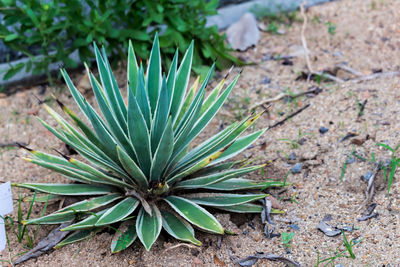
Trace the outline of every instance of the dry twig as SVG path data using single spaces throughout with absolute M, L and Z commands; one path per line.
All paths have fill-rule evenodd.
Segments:
M 374 188 L 375 190 L 374 181 L 376 176 L 381 168 L 381 162 L 377 164 L 376 165 L 376 166 L 373 172 L 373 173 L 368 181 L 368 185 L 366 191 L 366 198 L 364 201 L 357 210 L 358 211 L 362 209 L 364 207 L 371 201 L 374 194 Z
M 303 107 L 299 109 L 293 113 L 292 113 L 287 116 L 282 120 L 267 128 L 267 131 L 271 129 L 281 125 L 283 124 L 289 119 L 297 115 L 310 106 L 310 104 L 308 104 Z
M 308 76 L 307 81 L 309 81 L 309 79 L 312 74 L 317 75 L 336 82 L 339 83 L 345 82 L 341 79 L 330 74 L 324 72 L 316 71 L 313 70 L 309 56 L 310 52 L 311 53 L 309 49 L 308 48 L 306 40 L 305 35 L 307 24 L 307 16 L 306 16 L 304 7 L 306 3 L 306 1 L 302 1 L 304 2 L 300 5 L 300 11 L 303 19 L 303 23 L 301 31 L 301 39 L 304 51 L 304 55 L 306 60 L 307 67 L 309 71 L 309 75 Z
M 260 106 L 274 102 L 276 102 L 282 99 L 288 97 L 286 98 L 294 99 L 301 96 L 309 94 L 319 94 L 322 90 L 322 89 L 318 87 L 313 87 L 315 88 L 296 94 L 281 93 L 276 96 L 275 97 L 266 99 L 258 103 L 257 103 L 250 107 L 250 110 L 254 110 L 256 108 Z
M 310 73 L 314 73 L 309 56 L 309 50 L 307 46 L 306 38 L 305 37 L 305 33 L 307 25 L 307 15 L 306 17 L 304 6 L 305 8 L 306 1 L 302 1 L 304 2 L 300 5 L 300 11 L 303 18 L 303 23 L 301 31 L 301 39 L 304 50 L 304 54 L 306 61 L 307 67 Z
M 351 82 L 355 83 L 363 81 L 366 81 L 374 79 L 383 78 L 389 78 L 397 76 L 400 76 L 400 71 L 396 71 L 392 72 L 386 72 L 376 73 L 368 75 L 358 77 L 350 80 Z
M 335 66 L 335 70 L 341 69 L 351 74 L 352 74 L 357 77 L 363 76 L 364 75 L 360 72 L 352 68 L 347 65 L 342 64 L 338 64 L 336 65 Z
M 184 246 L 185 247 L 189 248 L 190 249 L 195 249 L 200 250 L 200 248 L 196 246 L 189 244 L 183 243 L 178 244 L 167 248 L 162 252 L 166 252 L 173 249 Z

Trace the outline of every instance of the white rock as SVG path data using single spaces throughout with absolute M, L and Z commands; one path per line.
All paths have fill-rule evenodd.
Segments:
M 232 48 L 237 50 L 244 51 L 248 48 L 252 46 L 257 44 L 260 38 L 260 33 L 257 22 L 255 16 L 251 13 L 245 13 L 240 20 L 233 24 L 228 28 L 226 32 L 228 41 Z

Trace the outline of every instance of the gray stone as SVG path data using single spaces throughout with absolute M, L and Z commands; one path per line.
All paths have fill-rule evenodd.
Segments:
M 302 169 L 303 166 L 302 163 L 297 163 L 291 168 L 291 172 L 294 173 L 300 173 Z

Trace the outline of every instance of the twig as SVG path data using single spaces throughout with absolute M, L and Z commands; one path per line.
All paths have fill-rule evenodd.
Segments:
M 322 90 L 322 89 L 318 87 L 314 87 L 313 89 L 298 93 L 293 95 L 286 93 L 281 93 L 276 96 L 275 97 L 266 99 L 250 107 L 250 110 L 252 110 L 260 106 L 270 103 L 278 101 L 286 97 L 291 98 L 289 99 L 294 99 L 301 96 L 309 94 L 319 94 Z
M 0 148 L 7 147 L 16 147 L 27 146 L 28 144 L 24 142 L 11 142 L 7 143 L 0 143 Z
M 319 71 L 315 71 L 317 72 L 313 72 L 310 74 L 318 75 L 322 77 L 323 78 L 328 79 L 332 81 L 334 81 L 338 83 L 344 83 L 345 81 L 335 76 L 325 72 Z
M 312 74 L 321 76 L 336 82 L 339 83 L 345 82 L 341 79 L 330 74 L 323 72 L 318 71 L 314 71 L 312 67 L 309 55 L 312 52 L 308 49 L 307 42 L 305 36 L 306 29 L 307 25 L 307 16 L 306 16 L 304 7 L 306 3 L 306 1 L 302 1 L 304 2 L 300 5 L 300 11 L 303 19 L 303 23 L 301 31 L 301 39 L 304 51 L 304 54 L 305 58 L 307 67 L 309 71 L 309 74 L 307 80 L 308 82 Z
M 376 73 L 368 75 L 363 76 L 349 80 L 354 83 L 355 83 L 363 81 L 366 81 L 374 79 L 383 78 L 388 78 L 398 76 L 400 76 L 400 71 L 396 71 L 392 72 L 388 72 Z
M 363 102 L 358 104 L 359 106 L 359 111 L 357 117 L 358 120 L 364 113 L 364 110 L 366 105 L 368 101 L 366 98 Z
M 303 23 L 301 31 L 301 39 L 304 50 L 304 54 L 306 61 L 307 67 L 310 73 L 314 73 L 310 60 L 308 53 L 309 53 L 309 49 L 308 49 L 306 40 L 305 35 L 305 33 L 307 25 L 307 15 L 306 17 L 304 6 L 306 5 L 306 1 L 304 0 L 302 4 L 300 6 L 300 11 L 303 18 Z
M 183 243 L 182 243 L 169 247 L 162 252 L 166 252 L 173 249 L 184 246 L 185 247 L 186 247 L 190 249 L 195 249 L 200 250 L 200 248 L 196 246 L 189 244 Z
M 311 105 L 309 104 L 306 105 L 293 113 L 292 113 L 286 117 L 282 120 L 276 123 L 271 126 L 270 125 L 267 129 L 267 131 L 271 129 L 281 125 L 283 124 L 289 119 L 297 115 L 303 111 Z
M 371 201 L 374 194 L 374 189 L 375 189 L 374 185 L 374 181 L 377 174 L 381 168 L 382 163 L 380 161 L 376 166 L 368 182 L 368 185 L 366 191 L 366 198 L 365 200 L 360 206 L 357 210 L 358 211 L 360 210 Z
M 287 95 L 289 94 L 281 93 L 276 96 L 275 97 L 266 99 L 250 107 L 250 110 L 252 110 L 256 108 L 265 104 L 266 104 L 278 101 L 285 97 L 285 96 L 289 96 Z
M 337 69 L 341 69 L 345 71 L 358 77 L 363 75 L 362 73 L 352 68 L 347 65 L 342 64 L 339 64 L 335 65 L 335 67 L 336 71 Z

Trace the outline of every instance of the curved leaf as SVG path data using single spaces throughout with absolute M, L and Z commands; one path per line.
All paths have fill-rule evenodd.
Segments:
M 132 159 L 129 155 L 118 146 L 117 145 L 117 150 L 118 156 L 122 165 L 126 171 L 129 175 L 139 186 L 143 188 L 147 188 L 148 182 L 146 177 L 143 173 L 142 171 Z
M 230 169 L 234 166 L 243 161 L 234 161 L 232 162 L 228 162 L 214 165 L 212 164 L 192 174 L 191 177 L 196 178 L 200 177 L 205 176 L 219 172 Z
M 234 178 L 256 170 L 261 168 L 265 165 L 260 165 L 256 166 L 253 166 L 240 169 L 228 170 L 229 171 L 220 172 L 215 174 L 211 174 L 206 176 L 189 179 L 179 182 L 174 186 L 174 189 L 180 189 L 184 188 L 187 189 L 204 188 L 210 185 L 217 183 L 222 182 L 226 180 L 230 180 Z
M 152 205 L 152 215 L 149 215 L 142 206 L 141 211 L 140 209 L 136 222 L 136 231 L 139 238 L 142 243 L 145 247 L 148 252 L 151 247 L 158 237 L 161 231 L 162 226 L 162 222 L 161 213 L 155 205 Z
M 177 49 L 174 55 L 172 62 L 170 66 L 169 72 L 167 78 L 168 97 L 168 102 L 170 106 L 170 110 L 171 109 L 172 101 L 174 96 L 174 92 L 176 80 L 176 76 L 178 60 L 178 49 Z
M 157 149 L 155 152 L 151 168 L 150 175 L 150 181 L 158 181 L 162 172 L 167 164 L 172 154 L 174 145 L 174 138 L 172 126 L 172 121 L 170 117 L 163 133 Z
M 194 237 L 194 230 L 192 226 L 187 222 L 179 218 L 172 213 L 165 210 L 161 210 L 162 216 L 162 220 L 163 228 L 172 236 L 177 239 L 195 244 L 196 245 L 200 246 L 202 243 Z
M 200 76 L 198 76 L 193 84 L 186 97 L 182 107 L 179 114 L 176 122 L 179 123 L 188 109 L 194 98 L 199 84 L 200 78 Z
M 130 215 L 136 208 L 139 204 L 139 202 L 136 198 L 128 197 L 123 200 L 117 204 L 107 210 L 98 220 L 95 224 L 95 226 L 98 226 L 109 225 L 116 222 L 120 221 Z
M 223 206 L 215 207 L 215 208 L 226 211 L 238 213 L 260 213 L 263 211 L 263 207 L 260 205 L 253 204 L 249 203 L 244 203 L 246 204 L 242 204 L 231 206 Z M 286 212 L 276 209 L 271 209 L 271 214 L 283 214 Z
M 191 67 L 192 63 L 193 53 L 194 42 L 192 41 L 189 47 L 186 52 L 179 68 L 176 75 L 176 79 L 174 88 L 174 92 L 172 100 L 171 109 L 171 115 L 173 119 L 173 123 L 174 125 L 177 118 L 181 108 L 186 90 L 189 80 Z
M 159 144 L 162 144 L 161 139 L 168 120 L 169 110 L 168 96 L 168 92 L 165 75 L 163 77 L 162 82 L 161 89 L 155 112 L 153 121 L 152 121 L 150 138 L 151 140 L 151 149 L 153 156 Z
M 220 156 L 229 146 L 226 147 L 212 154 L 198 162 L 193 164 L 172 177 L 167 179 L 167 182 L 170 183 L 176 182 L 193 173 L 194 173 L 203 168 L 212 162 Z
M 193 197 L 189 195 L 184 196 L 191 201 L 200 205 L 211 206 L 215 207 L 222 206 L 230 206 L 242 204 L 266 197 L 269 194 L 237 194 L 217 193 L 206 193 L 202 194 L 194 194 Z
M 73 158 L 69 158 L 69 162 L 76 166 L 80 169 L 86 172 L 91 175 L 100 179 L 104 181 L 103 183 L 109 184 L 123 188 L 129 188 L 133 189 L 135 187 L 134 186 L 125 182 L 121 179 L 116 178 L 112 177 L 97 169 L 87 164 Z
M 130 93 L 128 103 L 128 129 L 130 141 L 133 145 L 139 165 L 144 173 L 148 175 L 150 170 L 152 157 L 151 153 L 150 140 L 150 135 L 145 118 L 143 115 L 142 110 L 133 94 Z
M 229 206 L 222 206 L 214 207 L 221 210 L 238 213 L 260 213 L 263 211 L 263 207 L 260 205 L 258 205 L 250 203 L 246 203 L 237 205 Z
M 269 187 L 279 187 L 284 185 L 284 182 L 278 181 L 271 181 L 255 182 L 251 180 L 247 179 L 239 178 L 235 178 L 231 179 L 212 184 L 205 186 L 204 189 L 216 190 L 227 191 L 254 189 L 259 189 L 263 190 Z
M 132 44 L 131 40 L 129 40 L 128 54 L 127 73 L 127 87 L 135 96 L 136 94 L 136 89 L 138 78 L 138 67 L 136 58 L 134 50 Z
M 57 249 L 63 247 L 66 245 L 77 242 L 81 241 L 90 237 L 94 235 L 99 229 L 100 228 L 93 228 L 95 229 L 90 229 L 82 230 L 74 232 L 67 237 L 59 243 L 53 248 Z
M 90 213 L 93 214 L 89 216 L 83 220 L 76 223 L 68 226 L 60 230 L 61 231 L 72 231 L 86 229 L 95 227 L 96 222 L 97 222 L 102 215 L 108 210 L 106 209 L 95 213 Z
M 107 58 L 105 54 L 105 58 L 102 57 L 96 43 L 94 43 L 94 50 L 96 58 L 97 65 L 99 72 L 99 74 L 103 88 L 102 93 L 106 99 L 109 106 L 109 110 L 112 112 L 115 117 L 114 122 L 119 124 L 123 129 L 126 129 L 126 119 L 123 110 L 126 111 L 126 107 L 123 104 L 122 98 L 118 89 L 113 82 L 113 75 L 110 69 L 109 70 L 106 62 Z M 93 83 L 92 87 L 93 89 Z
M 31 224 L 59 224 L 72 221 L 76 218 L 74 212 L 68 211 L 65 212 L 57 213 L 53 213 L 48 215 L 33 219 L 25 220 L 27 221 L 22 221 L 22 224 L 26 225 Z
M 76 181 L 87 184 L 90 183 L 109 184 L 109 183 L 102 180 L 96 176 L 90 174 L 80 170 L 72 168 L 69 168 L 61 165 L 55 164 L 50 163 L 45 161 L 27 158 L 22 158 L 29 162 L 36 164 L 40 166 L 54 171 L 62 174 L 75 181 Z
M 57 184 L 35 183 L 24 183 L 20 184 L 16 183 L 12 185 L 15 186 L 35 190 L 46 193 L 60 195 L 101 195 L 111 193 L 115 191 L 113 187 L 98 185 L 82 184 Z
M 266 131 L 266 129 L 262 129 L 246 136 L 237 139 L 217 160 L 213 162 L 213 164 L 217 164 L 223 161 L 233 157 L 241 152 L 251 145 L 254 142 Z
M 177 213 L 191 223 L 195 225 L 201 229 L 211 232 L 219 234 L 224 234 L 224 229 L 214 216 L 213 216 L 206 210 L 195 203 L 181 197 L 173 196 L 169 196 L 164 199 Z
M 150 55 L 148 68 L 146 74 L 147 78 L 146 82 L 150 105 L 152 114 L 154 114 L 159 96 L 160 91 L 161 79 L 161 60 L 159 42 L 158 37 L 158 33 L 156 33 Z
M 123 197 L 121 194 L 117 193 L 107 195 L 90 199 L 88 199 L 75 203 L 57 211 L 57 213 L 68 211 L 77 212 L 83 212 L 93 210 L 106 205 L 113 202 L 118 199 L 122 198 Z

